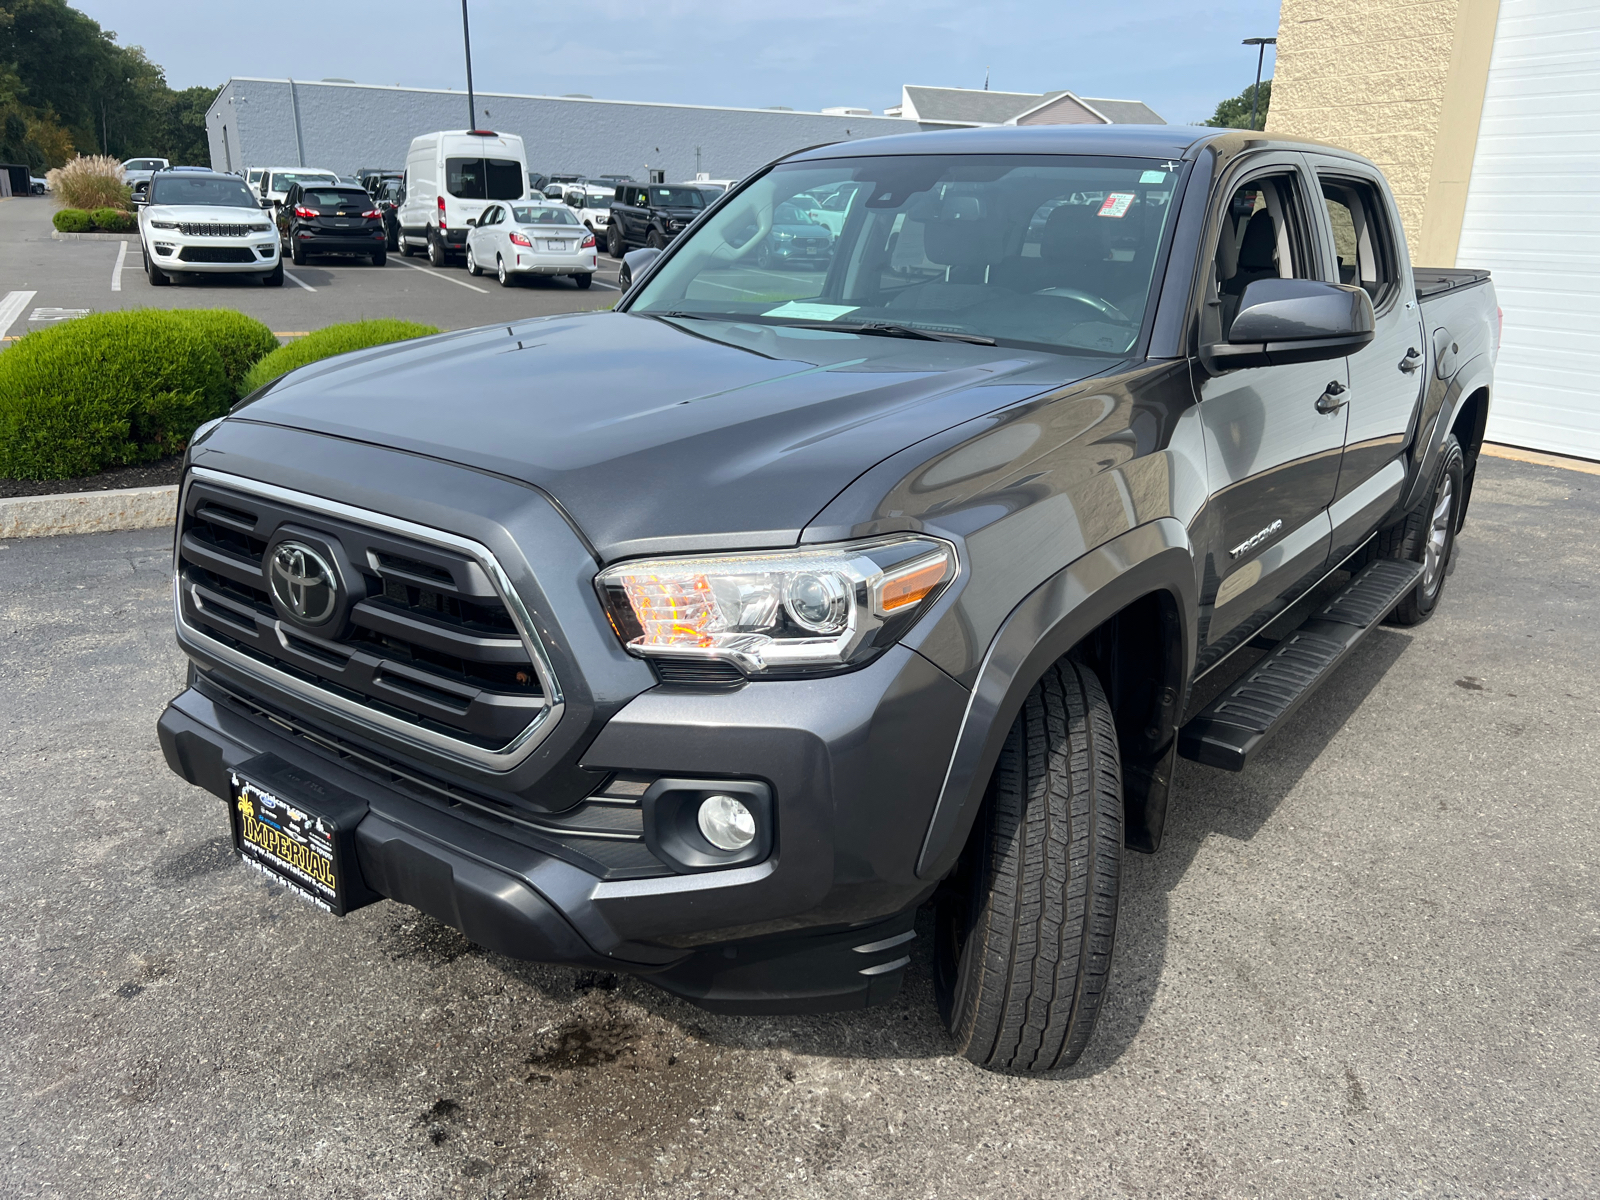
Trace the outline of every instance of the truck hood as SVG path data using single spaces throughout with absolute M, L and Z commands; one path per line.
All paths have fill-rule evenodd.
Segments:
M 272 215 L 259 207 L 192 205 L 150 205 L 143 211 L 149 218 L 182 223 L 257 224 L 272 225 Z
M 810 519 L 855 478 L 882 459 L 947 428 L 1107 369 L 1108 360 L 980 346 L 727 322 L 680 320 L 607 312 L 544 318 L 379 347 L 310 365 L 285 377 L 231 417 L 367 442 L 461 464 L 535 485 L 562 506 L 605 560 L 671 549 L 793 545 Z

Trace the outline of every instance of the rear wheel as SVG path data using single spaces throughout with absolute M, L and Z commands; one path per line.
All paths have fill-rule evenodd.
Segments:
M 390 251 L 397 251 L 402 249 L 400 242 L 398 226 L 388 229 L 387 248 Z
M 496 274 L 499 285 L 503 288 L 511 288 L 515 282 L 514 278 L 506 266 L 502 257 L 497 256 L 496 263 Z
M 473 246 L 469 241 L 466 252 L 466 269 L 470 276 L 478 277 L 482 274 L 481 270 L 476 260 Z
M 617 259 L 621 259 L 627 251 L 625 241 L 618 226 L 614 224 L 610 228 L 607 235 L 607 251 L 610 257 Z
M 1008 735 L 979 818 L 957 871 L 941 892 L 937 920 L 935 986 L 942 1016 L 965 1056 L 979 1065 L 1000 1070 L 1039 1072 L 1070 1066 L 1084 1051 L 1097 1020 L 1110 971 L 1118 911 L 1123 847 L 1123 810 L 1118 746 L 1113 716 L 1097 676 L 1084 665 L 1061 660 L 1034 686 Z
M 587 289 L 591 287 L 592 283 L 592 275 L 588 273 L 584 273 L 573 276 L 574 282 L 579 289 Z
M 404 259 L 413 256 L 414 251 L 405 236 L 403 229 L 397 229 L 396 238 L 397 246 L 395 246 Z
M 291 235 L 291 256 L 292 262 L 296 265 L 305 265 L 307 261 L 307 256 L 303 245 L 301 241 Z
M 430 233 L 428 241 L 428 257 L 430 265 L 436 268 L 444 268 L 447 264 L 447 253 L 442 237 L 436 234 Z
M 386 250 L 381 249 L 371 254 L 371 261 L 374 266 L 381 267 L 386 265 L 387 254 Z
M 1448 435 L 1441 449 L 1432 488 L 1406 517 L 1378 534 L 1378 556 L 1423 563 L 1423 575 L 1416 587 L 1387 618 L 1394 624 L 1409 626 L 1426 621 L 1437 607 L 1450 567 L 1460 515 L 1465 471 L 1464 455 L 1454 434 Z

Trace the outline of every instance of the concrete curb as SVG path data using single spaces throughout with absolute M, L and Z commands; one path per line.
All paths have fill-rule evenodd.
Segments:
M 51 236 L 53 240 L 128 240 L 137 236 L 136 230 L 119 233 L 103 232 L 65 232 L 53 229 Z
M 25 497 L 0 498 L 0 538 L 13 538 L 156 528 L 171 526 L 175 523 L 177 485 Z

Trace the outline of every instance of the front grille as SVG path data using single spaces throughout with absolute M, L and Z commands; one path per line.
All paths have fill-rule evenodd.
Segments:
M 179 229 L 186 236 L 244 237 L 254 233 L 268 232 L 272 226 L 264 224 L 179 223 Z
M 187 246 L 182 249 L 178 256 L 181 261 L 204 263 L 237 263 L 254 261 L 256 256 L 250 247 L 207 247 Z
M 270 668 L 269 682 L 382 728 L 475 762 L 498 765 L 560 701 L 544 657 L 533 649 L 483 562 L 466 552 L 347 521 L 298 503 L 249 493 L 193 476 L 185 493 L 177 544 L 180 613 L 183 623 L 231 652 L 235 668 Z M 275 608 L 267 579 L 267 551 L 280 533 L 326 549 L 345 579 L 348 618 L 325 629 L 307 629 Z

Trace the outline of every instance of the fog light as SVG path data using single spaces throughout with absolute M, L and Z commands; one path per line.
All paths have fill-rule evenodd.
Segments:
M 756 831 L 755 818 L 749 808 L 739 800 L 729 795 L 712 795 L 702 802 L 698 812 L 698 825 L 701 832 L 711 844 L 722 850 L 731 852 L 744 849 L 753 841 Z

